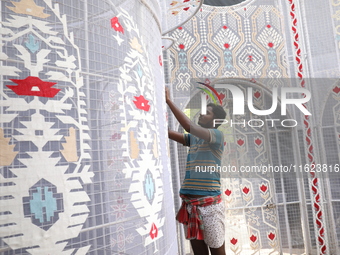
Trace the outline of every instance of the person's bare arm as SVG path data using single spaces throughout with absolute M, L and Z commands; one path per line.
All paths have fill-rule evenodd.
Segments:
M 193 122 L 175 105 L 170 98 L 169 88 L 166 88 L 166 102 L 174 115 L 182 127 L 188 132 L 194 135 L 207 141 L 210 141 L 210 133 L 208 129 L 199 126 Z
M 173 140 L 184 145 L 185 145 L 184 135 L 183 134 L 172 130 L 168 130 L 168 137 Z

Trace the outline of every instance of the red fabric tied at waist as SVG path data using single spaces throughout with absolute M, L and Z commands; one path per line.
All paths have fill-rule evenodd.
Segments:
M 201 206 L 203 207 L 211 205 L 220 203 L 222 200 L 221 195 L 198 198 L 193 199 L 181 194 L 180 196 L 182 199 L 182 204 L 176 216 L 176 220 L 183 224 L 188 226 L 186 236 L 187 239 L 191 239 L 204 240 L 204 233 L 203 235 L 204 226 L 200 212 L 196 206 Z M 189 215 L 187 208 L 188 204 L 192 206 L 191 212 Z

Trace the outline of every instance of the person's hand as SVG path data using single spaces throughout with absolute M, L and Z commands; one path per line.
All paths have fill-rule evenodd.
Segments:
M 168 87 L 165 87 L 165 96 L 166 102 L 167 102 L 171 101 L 170 96 L 170 92 Z

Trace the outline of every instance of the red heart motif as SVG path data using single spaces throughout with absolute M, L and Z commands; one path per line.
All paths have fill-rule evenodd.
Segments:
M 244 144 L 244 140 L 243 139 L 239 139 L 238 141 L 237 139 L 237 143 L 240 147 L 241 146 Z
M 260 188 L 260 189 L 262 192 L 266 192 L 268 188 L 267 186 L 263 184 Z
M 229 241 L 234 245 L 239 241 L 237 239 L 233 238 Z
M 255 144 L 258 146 L 260 146 L 262 144 L 262 140 L 258 138 L 255 140 Z
M 257 90 L 254 94 L 254 96 L 258 99 L 261 95 L 262 94 L 258 91 Z
M 268 236 L 269 239 L 272 240 L 275 238 L 275 234 L 274 234 L 271 232 Z
M 245 187 L 242 189 L 243 193 L 248 194 L 250 190 L 248 187 Z
M 225 194 L 228 196 L 230 196 L 232 192 L 231 190 L 227 189 L 226 191 L 225 189 Z
M 256 242 L 257 238 L 255 235 L 252 235 L 250 238 L 250 239 L 252 242 Z
M 219 93 L 218 95 L 221 100 L 223 101 L 223 99 L 227 96 L 223 93 Z

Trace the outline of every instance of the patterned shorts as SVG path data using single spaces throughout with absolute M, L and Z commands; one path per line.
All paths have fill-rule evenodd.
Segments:
M 204 226 L 204 240 L 207 245 L 212 248 L 218 248 L 222 246 L 225 240 L 225 214 L 224 201 L 218 204 L 211 205 L 204 207 L 199 206 L 197 207 L 201 214 Z M 189 204 L 187 209 L 189 214 L 191 211 L 191 207 Z M 187 225 L 183 225 L 184 227 L 185 235 L 187 232 Z

